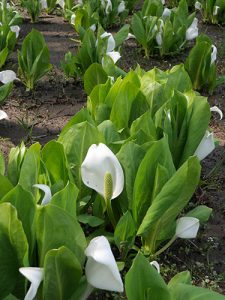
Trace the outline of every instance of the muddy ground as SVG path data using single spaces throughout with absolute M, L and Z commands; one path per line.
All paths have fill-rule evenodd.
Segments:
M 1 108 L 9 115 L 10 121 L 0 121 L 0 147 L 7 157 L 11 147 L 17 145 L 23 140 L 28 144 L 38 141 L 43 144 L 52 139 L 56 138 L 59 133 L 68 120 L 86 103 L 86 95 L 82 88 L 82 82 L 65 78 L 60 68 L 60 62 L 68 50 L 76 52 L 77 44 L 70 39 L 76 38 L 73 28 L 59 16 L 43 16 L 38 24 L 31 24 L 27 18 L 21 28 L 17 49 L 20 49 L 23 40 L 33 27 L 41 31 L 44 35 L 50 51 L 53 70 L 40 81 L 32 94 L 26 92 L 24 87 L 20 82 L 16 83 L 13 91 L 7 101 Z M 206 286 L 225 294 L 225 163 L 225 119 L 219 122 L 218 115 L 212 115 L 211 126 L 220 145 L 203 163 L 202 182 L 191 205 L 205 204 L 213 208 L 213 214 L 208 224 L 202 229 L 198 239 L 191 241 L 178 241 L 164 254 L 160 258 L 160 262 L 164 271 L 168 278 L 179 271 L 189 269 L 192 273 L 195 284 Z M 182 54 L 164 59 L 155 58 L 145 59 L 134 40 L 128 40 L 122 48 L 120 66 L 126 70 L 135 67 L 137 63 L 143 68 L 148 70 L 155 66 L 164 70 L 184 61 L 188 54 L 188 49 Z M 219 75 L 225 74 L 225 28 L 200 23 L 200 31 L 210 35 L 218 49 L 218 58 L 217 62 Z M 216 105 L 225 113 L 225 85 L 216 88 L 213 95 L 209 97 L 210 105 Z M 11 56 L 5 69 L 17 70 L 17 55 L 16 50 Z

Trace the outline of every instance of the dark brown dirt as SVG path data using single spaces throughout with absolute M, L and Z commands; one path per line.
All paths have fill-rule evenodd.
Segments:
M 60 62 L 68 50 L 76 51 L 76 43 L 70 39 L 76 37 L 72 27 L 64 21 L 62 17 L 55 16 L 41 18 L 39 23 L 31 24 L 27 21 L 23 24 L 18 44 L 19 49 L 26 34 L 34 27 L 43 33 L 50 50 L 53 68 L 50 73 L 40 80 L 33 94 L 27 93 L 22 83 L 16 83 L 15 87 L 7 101 L 1 108 L 8 113 L 10 121 L 0 121 L 0 132 L 1 142 L 0 149 L 7 155 L 12 146 L 17 145 L 23 140 L 28 143 L 38 141 L 42 144 L 56 137 L 68 120 L 85 104 L 86 98 L 81 81 L 66 80 L 60 68 Z M 223 146 L 225 142 L 225 119 L 219 121 L 217 115 L 213 115 L 211 125 L 216 137 L 221 145 L 203 162 L 203 183 L 199 188 L 193 202 L 207 205 L 213 208 L 213 215 L 206 227 L 202 229 L 198 239 L 193 241 L 178 241 L 160 259 L 164 269 L 168 274 L 168 278 L 173 274 L 184 269 L 192 271 L 194 282 L 202 286 L 208 286 L 225 294 L 225 193 L 225 151 Z M 129 39 L 122 48 L 122 58 L 120 64 L 125 70 L 135 67 L 137 63 L 144 69 L 149 70 L 155 66 L 164 70 L 184 61 L 188 54 L 188 49 L 179 55 L 165 59 L 153 58 L 145 59 L 135 41 Z M 224 40 L 225 34 L 223 27 L 200 24 L 200 31 L 210 35 L 218 49 L 218 74 L 225 74 L 225 44 Z M 216 88 L 213 95 L 209 97 L 210 105 L 216 105 L 225 112 L 225 85 Z M 15 52 L 10 59 L 6 69 L 12 68 L 17 71 L 17 56 Z

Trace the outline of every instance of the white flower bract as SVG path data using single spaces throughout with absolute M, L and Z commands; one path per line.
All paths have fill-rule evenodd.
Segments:
M 23 267 L 19 269 L 20 273 L 28 279 L 31 283 L 30 287 L 24 299 L 25 300 L 31 300 L 35 299 L 36 294 L 40 284 L 44 277 L 44 270 L 43 268 L 31 267 Z
M 123 284 L 117 265 L 109 244 L 108 240 L 103 236 L 99 236 L 91 240 L 90 244 L 88 246 L 85 251 L 85 254 L 88 258 L 86 265 L 85 270 L 86 277 L 89 284 L 96 288 L 112 291 L 123 292 Z
M 2 110 L 0 110 L 0 120 L 7 119 L 8 121 L 9 118 L 7 114 L 7 113 Z
M 217 49 L 215 45 L 212 45 L 211 61 L 211 65 L 216 61 L 217 57 Z
M 213 133 L 211 133 L 208 131 L 206 131 L 206 132 L 200 143 L 195 152 L 194 155 L 196 155 L 200 161 L 204 159 L 206 157 L 215 149 L 215 145 L 213 135 Z
M 195 17 L 192 23 L 188 29 L 187 28 L 186 35 L 186 39 L 187 41 L 195 39 L 198 35 L 198 19 L 196 18 Z
M 117 10 L 118 14 L 123 13 L 121 12 L 125 11 L 126 6 L 125 8 L 125 2 L 123 1 L 122 0 L 118 6 L 118 9 Z
M 14 71 L 10 70 L 4 70 L 6 71 L 1 71 L 0 74 L 0 82 L 3 82 L 1 83 L 6 84 L 15 80 L 16 78 L 17 80 L 16 73 Z
M 200 224 L 198 219 L 193 217 L 182 217 L 177 220 L 176 231 L 175 236 L 180 238 L 187 239 L 196 238 L 199 228 Z
M 44 190 L 44 198 L 42 200 L 41 205 L 45 205 L 49 203 L 52 197 L 52 195 L 51 190 L 49 186 L 44 184 L 36 184 L 32 186 L 42 190 L 43 192 Z
M 104 183 L 106 173 L 110 173 L 112 178 L 113 186 L 112 196 L 111 199 L 118 197 L 122 191 L 124 186 L 124 176 L 122 168 L 117 158 L 111 150 L 104 144 L 100 143 L 99 145 L 94 144 L 90 146 L 86 156 L 81 166 L 81 176 L 84 184 L 97 192 L 104 197 Z

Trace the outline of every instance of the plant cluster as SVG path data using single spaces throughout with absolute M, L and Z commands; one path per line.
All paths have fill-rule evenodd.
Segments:
M 182 65 L 165 72 L 155 69 L 145 72 L 139 68 L 128 73 L 124 79 L 119 78 L 113 83 L 109 78 L 97 85 L 93 83 L 92 78 L 87 75 L 85 79 L 85 86 L 89 90 L 88 107 L 77 113 L 63 129 L 57 141 L 50 141 L 42 150 L 39 144 L 34 144 L 27 150 L 23 144 L 11 150 L 7 168 L 1 158 L 1 182 L 0 226 L 1 238 L 4 242 L 4 248 L 0 248 L 0 257 L 3 262 L 1 274 L 0 293 L 4 298 L 10 294 L 21 300 L 27 291 L 25 299 L 42 298 L 79 299 L 86 299 L 94 288 L 123 292 L 123 284 L 106 236 L 118 248 L 120 260 L 126 269 L 134 251 L 139 253 L 133 263 L 125 278 L 125 288 L 128 299 L 134 299 L 139 295 L 149 295 L 150 299 L 157 293 L 166 299 L 177 299 L 187 292 L 192 296 L 201 295 L 209 295 L 215 299 L 225 298 L 213 292 L 191 286 L 189 272 L 179 274 L 167 286 L 154 267 L 150 266 L 146 257 L 151 261 L 164 251 L 178 238 L 188 239 L 196 237 L 200 225 L 208 220 L 212 209 L 201 205 L 185 214 L 180 214 L 191 198 L 199 182 L 200 174 L 200 161 L 214 149 L 212 135 L 207 133 L 210 111 L 206 98 L 200 96 L 191 90 L 192 84 Z M 140 282 L 134 294 L 133 287 L 133 280 Z M 27 290 L 25 277 L 32 283 Z M 145 268 L 141 276 L 137 270 Z
M 214 1 L 209 0 L 205 0 L 205 1 L 200 0 L 195 2 L 195 9 L 200 11 L 203 17 L 203 20 L 208 23 L 216 24 L 220 24 L 224 25 L 225 23 L 225 5 L 224 1 L 218 0 L 212 0 Z
M 51 13 L 58 3 L 79 34 L 80 45 L 76 54 L 68 52 L 61 66 L 68 77 L 82 77 L 87 95 L 87 107 L 82 109 L 65 125 L 57 140 L 50 141 L 43 147 L 37 142 L 28 148 L 23 144 L 11 149 L 7 163 L 0 153 L 0 300 L 22 299 L 29 300 L 36 299 L 85 300 L 96 289 L 125 293 L 128 300 L 146 299 L 173 300 L 210 299 L 221 300 L 225 297 L 209 290 L 193 286 L 190 273 L 186 271 L 178 273 L 167 284 L 160 274 L 160 267 L 156 259 L 178 239 L 195 239 L 201 226 L 208 221 L 213 209 L 199 204 L 187 212 L 187 206 L 200 182 L 201 168 L 200 162 L 215 149 L 215 142 L 209 127 L 211 110 L 223 114 L 217 107 L 210 107 L 207 99 L 195 91 L 207 86 L 211 93 L 216 85 L 216 48 L 206 35 L 199 36 L 184 65 L 178 65 L 167 71 L 162 71 L 156 68 L 146 71 L 139 67 L 126 73 L 116 65 L 120 56 L 119 47 L 129 36 L 129 25 L 125 25 L 114 35 L 104 30 L 119 19 L 123 20 L 137 1 L 106 0 L 82 1 L 74 5 L 73 1 L 58 2 L 54 0 L 40 1 L 23 0 L 23 5 L 29 10 L 33 21 L 37 21 L 41 6 Z M 194 13 L 189 15 L 186 0 L 180 0 L 178 7 L 171 9 L 165 8 L 162 0 L 146 1 L 141 10 L 132 17 L 131 30 L 147 56 L 158 51 L 161 56 L 181 51 L 187 42 L 198 36 L 197 21 Z M 18 53 L 19 77 L 29 91 L 34 89 L 35 83 L 51 69 L 48 47 L 41 33 L 34 29 L 26 36 Z M 16 34 L 12 29 L 20 18 L 3 2 L 0 17 L 15 38 Z M 0 71 L 0 81 L 4 84 L 0 89 L 0 93 L 6 98 L 14 80 L 18 80 L 13 70 Z M 7 114 L 0 110 L 0 120 L 7 118 Z M 122 277 L 120 271 L 126 273 Z
M 80 33 L 81 43 L 79 49 L 75 55 L 70 52 L 66 53 L 64 62 L 62 62 L 62 67 L 67 77 L 74 77 L 72 78 L 82 77 L 87 69 L 94 63 L 101 63 L 106 73 L 110 76 L 115 73 L 118 73 L 118 75 L 122 75 L 125 73 L 116 66 L 117 61 L 119 60 L 121 56 L 119 51 L 117 51 L 122 43 L 127 37 L 129 32 L 129 25 L 125 25 L 114 36 L 111 33 L 105 32 L 100 25 L 96 33 L 96 29 L 90 28 L 86 30 L 80 27 Z
M 106 29 L 114 24 L 118 22 L 123 23 L 128 14 L 128 10 L 126 7 L 126 2 L 123 0 L 113 0 L 115 1 L 107 0 L 85 0 L 80 2 L 76 5 L 72 7 L 65 6 L 65 15 L 70 18 L 71 23 L 77 27 L 77 22 L 81 22 L 87 26 L 91 22 L 92 24 L 96 24 L 100 23 L 103 28 Z
M 198 29 L 197 25 L 198 21 L 193 12 L 190 16 L 189 14 L 186 0 L 180 0 L 178 7 L 171 9 L 165 8 L 160 0 L 148 1 L 146 0 L 140 12 L 134 14 L 131 24 L 131 29 L 139 44 L 141 44 L 147 57 L 155 52 L 159 52 L 160 56 L 178 53 L 186 46 L 187 42 L 197 37 L 198 35 Z
M 0 4 L 0 69 L 4 66 L 9 55 L 14 49 L 18 38 L 20 29 L 19 25 L 21 24 L 22 20 L 21 16 L 14 10 L 12 6 L 7 5 L 7 1 L 3 0 Z

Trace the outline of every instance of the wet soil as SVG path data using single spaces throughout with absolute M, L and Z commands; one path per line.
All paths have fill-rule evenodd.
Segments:
M 56 138 L 65 124 L 86 102 L 86 96 L 82 86 L 82 82 L 66 79 L 60 67 L 60 62 L 64 57 L 65 53 L 70 50 L 76 52 L 77 44 L 72 39 L 76 39 L 76 35 L 72 27 L 59 16 L 43 16 L 38 24 L 31 24 L 27 18 L 22 26 L 17 48 L 20 49 L 24 37 L 34 28 L 42 32 L 50 49 L 52 68 L 51 72 L 39 81 L 33 93 L 28 93 L 20 82 L 16 83 L 13 91 L 2 108 L 9 115 L 10 121 L 0 121 L 0 149 L 7 155 L 12 147 L 19 144 L 22 140 L 29 144 L 37 141 L 44 144 L 50 140 Z M 213 115 L 210 126 L 219 142 L 217 149 L 202 163 L 202 182 L 191 205 L 206 204 L 213 209 L 213 214 L 208 223 L 201 231 L 198 239 L 193 241 L 178 241 L 164 254 L 159 259 L 165 274 L 169 276 L 188 268 L 192 273 L 195 284 L 206 286 L 225 294 L 225 162 L 225 119 L 219 121 L 217 115 Z M 134 40 L 128 40 L 122 48 L 120 66 L 126 70 L 133 68 L 138 64 L 146 70 L 156 67 L 164 70 L 170 68 L 176 64 L 184 62 L 188 54 L 188 49 L 176 56 L 164 58 L 152 57 L 146 59 Z M 219 76 L 225 74 L 225 28 L 200 23 L 200 31 L 209 35 L 213 40 L 218 49 L 218 58 L 217 63 Z M 216 105 L 225 113 L 225 85 L 218 86 L 213 95 L 208 98 L 211 106 Z M 17 70 L 17 55 L 15 50 L 9 60 L 6 69 Z

